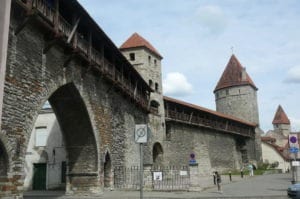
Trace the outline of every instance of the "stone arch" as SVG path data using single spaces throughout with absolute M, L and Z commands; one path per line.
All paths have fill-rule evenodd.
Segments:
M 106 152 L 104 160 L 104 187 L 111 187 L 112 183 L 112 168 L 111 157 L 109 153 L 110 152 Z
M 153 164 L 156 165 L 162 165 L 163 161 L 163 149 L 160 143 L 156 142 L 153 146 L 153 153 L 152 151 L 153 159 Z
M 0 176 L 4 176 L 2 175 L 3 173 L 5 177 L 11 170 L 11 154 L 9 152 L 13 150 L 12 146 L 7 143 L 9 143 L 7 138 L 4 134 L 0 134 L 0 168 L 3 166 L 3 170 L 4 171 L 0 172 Z
M 49 160 L 47 151 L 43 150 L 44 151 L 41 151 L 39 162 L 41 163 L 45 163 L 49 161 L 47 160 Z
M 156 113 L 158 113 L 159 107 L 160 105 L 158 101 L 153 99 L 153 100 L 150 101 L 150 106 L 151 110 L 155 112 Z
M 75 85 L 72 83 L 68 83 L 59 88 L 50 96 L 49 101 L 55 114 L 61 129 L 65 144 L 67 155 L 67 170 L 68 175 L 67 180 L 67 192 L 79 192 L 90 191 L 88 190 L 81 190 L 88 186 L 98 188 L 100 186 L 99 181 L 98 169 L 99 155 L 97 144 L 97 142 L 87 108 L 84 101 Z

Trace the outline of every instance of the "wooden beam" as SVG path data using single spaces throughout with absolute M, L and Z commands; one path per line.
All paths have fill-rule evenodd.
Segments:
M 88 40 L 88 59 L 90 63 L 91 61 L 92 57 L 91 59 L 92 53 L 92 33 L 93 32 L 89 31 Z
M 54 4 L 55 8 L 54 24 L 54 29 L 55 33 L 58 33 L 59 31 L 59 0 L 55 0 Z
M 189 120 L 190 124 L 191 123 L 193 115 L 193 112 L 191 112 Z
M 81 18 L 78 18 L 74 25 L 72 30 L 67 40 L 68 45 L 71 41 L 73 37 L 74 36 L 78 26 L 80 19 Z

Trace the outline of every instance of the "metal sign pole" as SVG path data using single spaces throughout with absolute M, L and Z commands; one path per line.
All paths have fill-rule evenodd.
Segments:
M 139 143 L 140 157 L 140 199 L 143 199 L 143 177 L 144 173 L 143 164 L 143 143 L 147 143 L 148 135 L 148 128 L 146 124 L 135 125 L 135 142 L 138 143 Z
M 144 144 L 140 143 L 140 199 L 143 199 L 143 145 Z

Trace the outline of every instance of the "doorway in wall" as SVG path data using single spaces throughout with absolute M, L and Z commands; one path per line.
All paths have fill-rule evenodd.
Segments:
M 47 167 L 46 163 L 36 163 L 35 165 L 34 163 L 34 167 L 33 182 L 33 190 L 46 190 L 46 181 Z

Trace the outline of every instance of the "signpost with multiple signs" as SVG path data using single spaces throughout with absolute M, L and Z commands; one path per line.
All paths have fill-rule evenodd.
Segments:
M 293 177 L 293 181 L 296 182 L 298 181 L 297 170 L 299 166 L 299 161 L 297 161 L 299 151 L 298 134 L 290 134 L 289 137 L 289 152 L 292 154 L 294 154 L 292 158 L 294 158 L 294 161 L 292 161 Z

